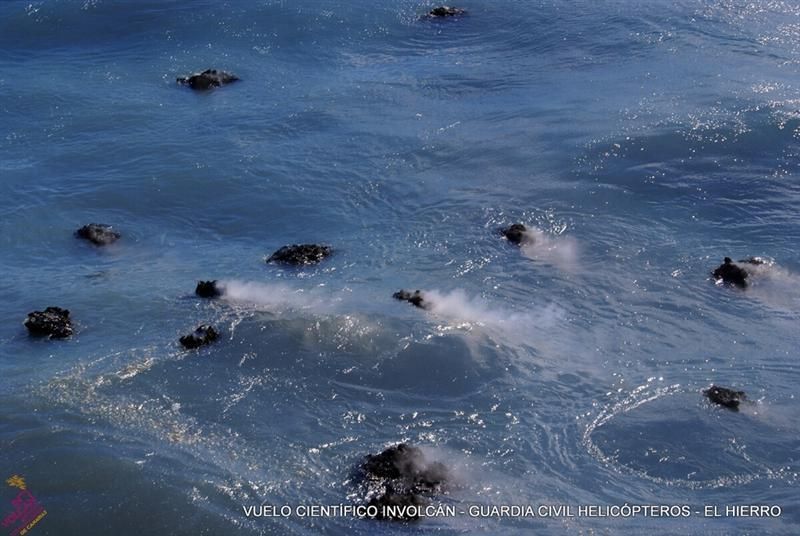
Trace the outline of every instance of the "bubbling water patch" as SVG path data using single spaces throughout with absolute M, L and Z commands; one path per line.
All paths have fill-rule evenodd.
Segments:
M 85 421 L 87 433 L 113 437 L 116 442 L 133 445 L 130 455 L 139 467 L 157 466 L 167 460 L 170 466 L 180 467 L 178 480 L 185 479 L 194 486 L 193 490 L 203 489 L 207 495 L 200 506 L 214 511 L 223 498 L 239 502 L 251 500 L 264 501 L 274 496 L 290 497 L 296 487 L 288 483 L 308 461 L 303 453 L 294 451 L 288 439 L 278 436 L 271 442 L 256 442 L 246 432 L 198 414 L 180 393 L 179 383 L 192 383 L 197 377 L 183 376 L 178 362 L 186 356 L 186 352 L 158 352 L 156 348 L 130 350 L 124 353 L 147 356 L 117 371 L 122 352 L 79 364 L 66 373 L 55 376 L 31 392 L 37 399 L 49 406 L 66 410 L 72 417 Z M 268 374 L 236 376 L 223 397 L 213 399 L 223 417 L 254 391 L 275 389 L 274 381 Z M 162 384 L 148 380 L 146 372 L 156 370 L 158 376 L 170 378 Z
M 481 328 L 491 333 L 496 333 L 509 342 L 532 342 L 537 336 L 551 331 L 563 323 L 565 319 L 565 311 L 553 304 L 547 305 L 535 311 L 516 311 L 492 306 L 480 296 L 470 296 L 463 290 L 458 289 L 448 292 L 434 290 L 424 291 L 424 298 L 427 309 L 436 317 L 448 323 L 438 327 L 439 331 L 448 331 L 455 328 L 469 330 Z
M 517 311 L 506 308 L 492 306 L 482 297 L 468 295 L 462 288 L 447 292 L 434 289 L 424 291 L 424 307 L 434 319 L 443 321 L 436 326 L 437 333 L 442 334 L 454 331 L 479 332 L 496 336 L 506 342 L 514 344 L 523 344 L 533 342 L 545 335 L 552 336 L 553 332 L 565 323 L 566 312 L 555 304 L 546 305 L 534 310 Z M 382 323 L 358 313 L 348 312 L 359 305 L 346 295 L 340 296 L 318 289 L 305 290 L 293 288 L 284 284 L 268 284 L 231 280 L 218 282 L 224 302 L 249 309 L 253 306 L 275 313 L 297 311 L 320 317 L 335 317 L 341 331 L 377 337 L 382 330 Z
M 709 407 L 710 414 L 697 414 L 698 406 L 689 405 L 655 410 L 652 416 L 644 415 L 645 421 L 637 421 L 633 411 L 669 398 L 694 393 L 677 384 L 655 388 L 649 383 L 636 388 L 624 398 L 602 409 L 587 426 L 583 434 L 582 443 L 592 457 L 617 473 L 632 475 L 662 485 L 683 487 L 695 490 L 710 489 L 744 485 L 757 480 L 796 480 L 796 469 L 786 466 L 775 469 L 750 455 L 751 449 L 737 437 L 758 421 L 726 423 L 725 417 L 742 419 L 744 415 L 721 408 Z M 632 422 L 610 432 L 603 447 L 596 437 L 622 417 L 629 417 Z M 624 441 L 639 438 L 654 443 L 643 450 L 641 443 L 623 444 L 610 453 L 611 448 L 620 440 Z M 761 432 L 753 428 L 751 436 L 755 442 Z M 671 472 L 688 471 L 684 476 L 667 475 Z M 704 476 L 716 469 L 721 474 Z M 744 413 L 756 418 L 757 413 L 745 411 Z M 738 466 L 737 472 L 730 472 L 731 466 Z M 713 422 L 714 415 L 724 417 Z M 687 422 L 674 422 L 681 417 Z M 706 452 L 692 450 L 693 446 Z M 693 438 L 698 444 L 692 445 Z M 682 425 L 686 430 L 680 431 Z
M 524 233 L 525 239 L 521 246 L 521 251 L 524 256 L 532 260 L 552 265 L 566 272 L 575 272 L 579 264 L 579 245 L 577 240 L 568 236 L 552 236 L 537 228 L 528 228 Z
M 770 307 L 793 312 L 798 310 L 800 303 L 800 276 L 785 268 L 776 264 L 774 260 L 759 258 L 764 264 L 741 264 L 749 273 L 748 281 L 750 285 L 747 290 L 754 298 Z
M 248 304 L 263 307 L 272 310 L 310 310 L 321 313 L 331 313 L 334 309 L 331 298 L 327 299 L 311 291 L 296 289 L 284 284 L 272 283 L 268 284 L 253 282 L 245 282 L 237 280 L 220 281 L 219 286 L 223 293 L 222 298 L 229 302 L 239 304 Z

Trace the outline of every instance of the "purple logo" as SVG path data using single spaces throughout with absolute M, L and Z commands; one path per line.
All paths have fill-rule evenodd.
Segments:
M 9 536 L 23 536 L 29 532 L 47 513 L 47 512 L 34 496 L 28 491 L 27 486 L 22 476 L 18 475 L 14 475 L 6 480 L 6 484 L 11 487 L 19 490 L 15 498 L 12 499 L 10 504 L 13 510 L 10 514 L 4 516 L 0 522 L 0 526 L 5 530 L 9 530 Z

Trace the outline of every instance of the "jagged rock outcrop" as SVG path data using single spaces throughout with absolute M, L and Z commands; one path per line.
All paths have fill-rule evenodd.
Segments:
M 24 324 L 31 335 L 40 337 L 59 338 L 65 338 L 70 337 L 73 333 L 73 329 L 70 318 L 70 311 L 59 307 L 48 307 L 43 311 L 35 311 L 28 314 Z
M 180 342 L 183 347 L 189 349 L 195 349 L 212 343 L 220 336 L 214 327 L 209 325 L 201 325 L 190 334 L 180 338 Z

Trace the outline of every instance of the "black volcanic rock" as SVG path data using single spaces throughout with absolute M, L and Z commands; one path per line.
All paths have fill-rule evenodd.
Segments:
M 703 393 L 711 402 L 728 408 L 734 410 L 738 410 L 740 402 L 746 399 L 746 394 L 742 391 L 736 391 L 726 388 L 713 385 L 708 389 L 703 391 Z
M 412 293 L 408 291 L 404 290 L 399 291 L 394 293 L 392 297 L 395 299 L 402 301 L 406 301 L 410 303 L 419 308 L 428 309 L 430 304 L 426 302 L 420 290 L 417 290 Z
M 75 232 L 75 236 L 89 241 L 98 246 L 111 244 L 121 237 L 120 233 L 113 230 L 111 225 L 91 223 L 82 227 Z
M 386 511 L 383 507 L 396 506 L 422 506 L 428 504 L 428 498 L 442 491 L 450 477 L 449 471 L 444 464 L 428 460 L 421 449 L 401 442 L 386 449 L 378 454 L 366 456 L 361 464 L 362 484 L 366 489 L 369 505 L 378 507 L 377 519 L 412 520 L 418 517 L 413 510 L 392 515 L 391 511 Z
M 276 251 L 268 258 L 266 262 L 273 262 L 292 265 L 306 265 L 318 263 L 327 257 L 332 254 L 332 249 L 328 246 L 313 244 L 293 244 L 295 245 L 285 246 Z
M 180 77 L 176 79 L 179 84 L 186 85 L 195 90 L 207 90 L 211 88 L 218 87 L 240 80 L 237 76 L 226 72 L 213 69 L 209 69 L 186 77 Z
M 522 224 L 517 223 L 501 230 L 500 233 L 510 242 L 517 245 L 521 245 L 522 243 L 530 241 L 530 237 L 527 233 L 527 228 Z
M 210 281 L 198 281 L 195 291 L 196 295 L 202 298 L 215 298 L 220 296 L 224 293 L 218 284 L 217 285 L 217 280 L 212 280 Z
M 439 18 L 454 17 L 466 14 L 466 12 L 464 9 L 447 6 L 441 6 L 433 9 L 428 13 L 428 18 Z
M 743 268 L 733 263 L 730 257 L 725 257 L 723 264 L 716 268 L 712 274 L 717 281 L 721 281 L 726 284 L 731 284 L 741 288 L 746 288 L 748 284 L 747 280 L 748 276 L 748 272 Z
M 209 325 L 201 325 L 191 334 L 181 337 L 180 340 L 181 345 L 188 349 L 194 349 L 212 343 L 217 339 L 219 335 L 215 328 Z
M 69 310 L 64 309 L 57 307 L 48 307 L 43 311 L 36 311 L 29 313 L 24 323 L 30 334 L 34 336 L 56 338 L 65 338 L 71 336 L 73 333 Z
M 362 468 L 367 475 L 374 478 L 399 481 L 408 488 L 431 491 L 438 489 L 448 478 L 447 468 L 441 462 L 429 462 L 420 448 L 403 443 L 389 447 L 377 455 L 366 455 Z

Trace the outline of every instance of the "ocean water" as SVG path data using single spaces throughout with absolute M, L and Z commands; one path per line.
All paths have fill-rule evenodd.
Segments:
M 408 1 L 216 1 L 4 0 L 0 10 L 0 476 L 22 475 L 48 515 L 30 531 L 34 535 L 245 534 L 797 534 L 800 530 L 800 401 L 797 392 L 800 301 L 800 4 L 776 0 L 617 1 L 463 0 L 469 15 L 451 21 L 419 20 L 434 4 Z M 243 505 L 351 505 L 359 500 L 353 474 L 362 457 L 401 441 L 413 442 L 452 468 L 453 483 L 433 502 L 465 510 L 471 505 L 625 505 L 689 505 L 693 513 L 685 518 L 568 516 L 524 518 L 460 515 L 397 523 L 343 517 L 246 517 Z M 63 341 L 31 339 L 22 324 L 27 313 L 53 304 L 71 309 L 77 334 Z M 284 244 L 329 243 L 336 253 L 315 268 L 267 266 L 264 258 Z M 715 285 L 708 275 L 724 258 L 769 257 L 746 291 Z M 176 85 L 174 78 L 211 67 L 234 71 L 243 81 L 201 94 Z M 750 401 L 737 413 L 710 405 L 700 392 L 713 383 L 746 390 Z M 99 249 L 73 238 L 73 231 L 88 222 L 112 223 L 124 238 Z M 204 321 L 219 327 L 222 340 L 200 351 L 181 351 L 176 339 Z M 535 229 L 537 244 L 517 249 L 496 232 L 517 221 Z M 192 295 L 197 279 L 225 280 L 228 297 L 206 302 Z M 725 516 L 730 505 L 773 505 L 782 509 L 779 518 Z M 426 290 L 434 306 L 428 312 L 391 299 L 399 288 Z M 704 506 L 717 506 L 722 517 L 704 517 Z M 11 509 L 4 485 L 0 515 Z

